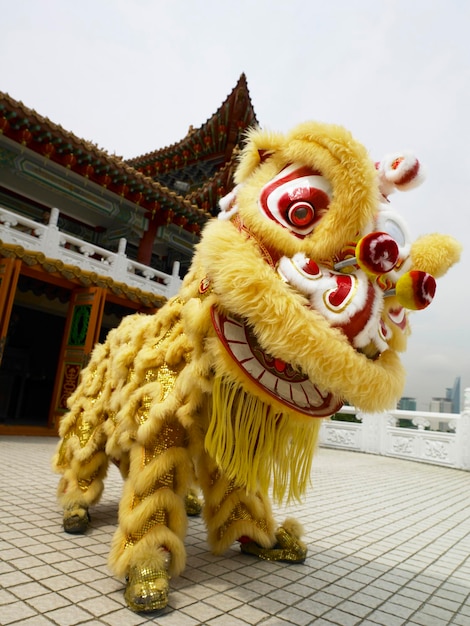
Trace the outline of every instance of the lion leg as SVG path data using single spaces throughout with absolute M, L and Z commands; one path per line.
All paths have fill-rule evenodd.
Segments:
M 268 496 L 259 492 L 251 493 L 228 478 L 206 454 L 198 470 L 204 495 L 204 506 L 203 513 L 208 532 L 208 541 L 214 554 L 221 554 L 235 541 L 240 542 L 241 552 L 266 560 L 273 560 L 295 562 L 304 562 L 307 550 L 300 538 L 302 531 L 301 525 L 293 519 L 287 520 L 277 529 Z
M 130 463 L 128 475 L 125 481 L 119 512 L 119 526 L 114 537 L 108 563 L 116 575 L 127 578 L 125 597 L 128 606 L 135 611 L 151 611 L 164 608 L 168 601 L 170 575 L 178 575 L 185 568 L 186 554 L 183 541 L 186 533 L 187 519 L 185 508 L 185 498 L 193 479 L 193 468 L 188 449 L 188 438 L 185 428 L 175 419 L 164 419 L 152 433 L 149 441 L 141 442 L 137 432 L 137 439 L 130 448 Z
M 248 537 L 267 548 L 275 544 L 275 523 L 272 513 L 269 499 L 260 493 L 251 493 L 236 485 L 234 481 L 229 479 L 211 458 L 208 454 L 204 454 L 198 468 L 198 474 L 204 496 L 203 516 L 208 530 L 208 541 L 212 550 L 216 554 L 220 554 L 227 550 L 232 543 L 243 537 Z
M 63 525 L 66 532 L 74 534 L 86 532 L 90 519 L 88 509 L 99 500 L 102 494 L 108 467 L 108 458 L 105 452 L 105 439 L 102 422 L 94 415 L 80 411 L 77 420 L 68 420 L 68 429 L 63 429 L 61 442 L 53 459 L 53 469 L 62 475 L 59 481 L 57 493 L 58 500 L 63 509 Z
M 101 496 L 108 467 L 108 457 L 105 451 L 108 435 L 107 431 L 112 430 L 113 421 L 107 412 L 107 402 L 110 387 L 108 378 L 109 348 L 105 343 L 95 348 L 88 366 L 82 371 L 80 383 L 68 400 L 69 412 L 63 416 L 60 423 L 59 432 L 61 439 L 52 461 L 52 469 L 61 475 L 57 492 L 58 500 L 64 511 L 63 523 L 65 531 L 71 533 L 81 533 L 86 531 L 90 520 L 88 512 L 89 507 L 97 502 Z

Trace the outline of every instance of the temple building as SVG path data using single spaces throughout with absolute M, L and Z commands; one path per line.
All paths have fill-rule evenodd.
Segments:
M 216 215 L 220 198 L 232 189 L 235 160 L 246 130 L 257 122 L 244 74 L 216 112 L 199 128 L 190 128 L 186 136 L 177 143 L 128 160 L 115 156 L 80 138 L 5 93 L 0 92 L 0 434 L 55 434 L 60 416 L 66 411 L 66 400 L 76 386 L 81 369 L 86 365 L 92 348 L 127 314 L 134 312 L 152 313 L 177 292 L 191 261 L 194 247 L 207 220 Z

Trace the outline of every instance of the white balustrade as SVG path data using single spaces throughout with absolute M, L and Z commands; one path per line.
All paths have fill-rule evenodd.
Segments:
M 169 298 L 177 293 L 182 282 L 179 276 L 180 262 L 174 262 L 171 275 L 129 259 L 126 255 L 126 239 L 120 239 L 117 253 L 110 251 L 59 230 L 58 225 L 59 210 L 52 208 L 48 224 L 41 224 L 35 221 L 0 207 L 0 240 L 6 244 L 19 245 L 30 251 L 42 252 L 47 258 L 59 260 L 66 264 L 76 266 L 82 270 L 96 273 L 132 287 Z
M 431 463 L 470 471 L 470 387 L 464 391 L 464 409 L 461 414 L 395 410 L 374 414 L 368 414 L 357 411 L 354 407 L 346 406 L 341 409 L 340 414 L 354 416 L 357 421 L 342 421 L 337 419 L 325 420 L 322 424 L 320 432 L 320 445 L 324 447 L 338 448 L 400 458 L 415 461 Z M 399 420 L 409 420 L 414 427 L 399 427 Z

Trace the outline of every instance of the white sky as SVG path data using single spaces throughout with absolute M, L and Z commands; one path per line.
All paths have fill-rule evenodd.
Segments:
M 392 196 L 393 203 L 406 219 L 414 237 L 429 232 L 450 233 L 466 246 L 460 263 L 439 281 L 435 300 L 427 310 L 412 314 L 413 333 L 403 359 L 409 373 L 404 394 L 418 397 L 418 408 L 427 409 L 431 396 L 442 396 L 460 374 L 463 387 L 470 387 L 470 308 L 469 283 L 465 268 L 469 260 L 470 210 L 465 188 L 469 178 L 470 108 L 470 3 L 466 0 L 236 0 L 16 0 L 0 0 L 2 31 L 0 39 L 0 89 L 80 137 L 94 142 L 107 151 L 129 158 L 178 142 L 192 125 L 198 128 L 213 114 L 245 71 L 257 118 L 263 127 L 282 132 L 308 119 L 344 124 L 377 160 L 389 152 L 411 148 L 428 170 L 427 182 L 417 190 Z

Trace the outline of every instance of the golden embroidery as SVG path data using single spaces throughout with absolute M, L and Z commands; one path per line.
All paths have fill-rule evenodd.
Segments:
M 177 375 L 175 371 L 168 367 L 165 362 L 159 369 L 157 377 L 157 381 L 160 383 L 161 387 L 160 401 L 164 401 L 175 386 Z
M 84 419 L 83 414 L 83 410 L 77 422 L 76 427 L 76 434 L 78 438 L 80 443 L 80 447 L 84 447 L 88 442 L 92 434 L 95 427 L 90 421 Z

